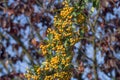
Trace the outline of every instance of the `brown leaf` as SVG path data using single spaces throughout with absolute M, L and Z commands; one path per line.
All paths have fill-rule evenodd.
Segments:
M 31 42 L 35 47 L 37 44 L 36 39 L 35 38 L 31 40 Z
M 87 76 L 89 79 L 90 80 L 92 80 L 92 74 L 90 73 L 88 73 Z

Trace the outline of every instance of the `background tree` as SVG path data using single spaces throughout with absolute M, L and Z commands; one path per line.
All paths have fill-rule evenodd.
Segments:
M 56 1 L 50 0 L 28 0 L 27 1 L 23 0 L 14 0 L 16 1 L 10 0 L 1 0 L 0 3 L 0 60 L 0 65 L 1 71 L 0 71 L 2 75 L 7 75 L 5 76 L 11 78 L 11 76 L 14 77 L 14 75 L 20 75 L 17 73 L 25 72 L 21 70 L 24 69 L 25 69 L 28 63 L 28 65 L 40 64 L 40 61 L 38 60 L 42 59 L 42 57 L 39 53 L 39 47 L 40 41 L 42 41 L 46 35 L 46 29 L 52 25 L 53 21 L 52 19 L 53 15 L 53 9 L 57 8 L 55 6 L 55 5 L 59 6 L 59 5 Z M 21 66 L 21 69 L 16 66 L 17 64 Z
M 53 27 L 53 18 L 57 11 L 57 10 L 62 8 L 63 6 L 60 0 L 14 0 L 16 1 L 8 0 L 1 0 L 0 3 L 0 62 L 1 62 L 0 66 L 1 74 L 2 72 L 1 78 L 11 78 L 15 76 L 15 75 L 21 77 L 19 78 L 23 78 L 23 74 L 21 74 L 22 70 L 16 68 L 16 65 L 20 63 L 24 63 L 27 67 L 29 65 L 31 66 L 36 64 L 40 65 L 42 60 L 44 59 L 42 55 L 39 53 L 41 53 L 39 47 L 40 46 L 42 41 L 46 38 L 46 29 L 52 27 Z M 74 57 L 73 62 L 78 62 L 75 64 L 74 70 L 75 68 L 74 77 L 75 77 L 81 80 L 81 78 L 84 79 L 86 75 L 88 79 L 94 79 L 98 80 L 98 78 L 104 80 L 108 79 L 112 79 L 119 80 L 119 74 L 120 76 L 119 68 L 119 64 L 120 42 L 120 22 L 120 14 L 119 16 L 120 8 L 120 1 L 118 0 L 89 0 L 89 1 L 86 7 L 81 11 L 85 15 L 87 19 L 86 23 L 88 28 L 88 31 L 83 32 L 81 29 L 81 35 L 84 37 L 80 41 L 74 48 L 75 53 Z M 84 1 L 88 1 L 86 0 L 75 0 L 77 1 L 70 0 L 70 3 L 74 5 L 75 3 L 79 3 L 75 6 L 80 6 L 81 2 Z M 80 25 L 76 25 L 74 26 L 81 27 L 81 25 Z M 24 69 L 26 67 L 24 66 L 20 66 Z M 100 77 L 104 75 L 108 76 L 106 77 Z M 92 5 L 91 9 L 90 7 L 91 3 Z

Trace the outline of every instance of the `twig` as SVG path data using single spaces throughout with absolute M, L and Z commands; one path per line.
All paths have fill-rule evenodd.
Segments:
M 95 25 L 96 27 L 97 20 L 99 16 L 100 9 L 100 5 L 99 3 L 99 8 L 97 13 L 96 18 L 92 26 L 93 30 L 93 36 L 94 36 L 92 44 L 93 44 L 94 51 L 93 58 L 93 62 L 94 60 L 93 65 L 94 72 L 95 80 L 98 80 L 97 65 L 97 60 L 96 56 L 97 52 L 96 47 L 96 35 L 95 37 L 96 30 Z
M 84 53 L 81 49 L 81 47 L 79 48 L 75 47 L 80 51 L 78 52 L 82 52 L 79 54 L 81 54 L 89 60 L 93 62 L 94 62 L 93 59 L 90 58 L 86 55 Z
M 34 30 L 34 28 L 30 20 L 26 18 L 29 24 L 30 24 L 30 28 L 35 31 L 37 35 L 39 39 L 39 40 L 43 40 L 42 36 L 38 33 L 40 32 Z
M 19 38 L 12 34 L 7 33 L 16 41 L 17 41 L 17 42 L 22 48 L 24 52 L 25 52 L 29 59 L 32 64 L 34 64 L 33 60 L 31 59 L 33 59 L 28 51 Z

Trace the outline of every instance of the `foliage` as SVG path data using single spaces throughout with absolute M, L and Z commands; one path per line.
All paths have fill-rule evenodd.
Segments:
M 70 4 L 66 1 L 63 2 L 64 7 L 59 11 L 61 12 L 57 14 L 54 18 L 54 28 L 48 28 L 47 31 L 47 37 L 46 42 L 42 42 L 44 43 L 40 45 L 40 46 L 42 53 L 43 56 L 45 56 L 45 60 L 37 70 L 31 74 L 31 73 L 26 74 L 26 76 L 29 80 L 31 78 L 35 80 L 41 79 L 46 80 L 52 80 L 56 79 L 63 80 L 63 77 L 66 80 L 70 80 L 70 79 L 72 76 L 72 63 L 71 63 L 73 56 L 73 48 L 74 44 L 78 42 L 80 37 L 79 29 L 78 32 L 75 27 L 73 27 L 74 22 L 75 24 L 74 18 L 74 14 L 72 13 L 75 13 L 76 9 L 73 8 L 75 7 L 70 6 Z M 80 13 L 76 16 L 78 16 L 77 23 L 79 23 L 83 25 L 82 23 L 85 21 L 85 17 Z M 81 17 L 83 18 L 78 18 Z M 37 72 L 36 74 L 34 73 Z

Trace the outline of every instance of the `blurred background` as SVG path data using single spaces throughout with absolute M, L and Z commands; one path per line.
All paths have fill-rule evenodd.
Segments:
M 22 75 L 26 72 L 26 68 L 38 64 L 39 66 L 43 59 L 43 57 L 40 53 L 40 42 L 45 39 L 46 35 L 46 29 L 53 26 L 53 18 L 55 14 L 55 10 L 59 9 L 63 7 L 62 2 L 62 0 L 0 0 L 0 80 L 10 80 L 14 79 L 18 80 L 22 80 L 24 79 L 24 75 Z M 101 11 L 99 15 L 98 21 L 96 34 L 98 39 L 102 39 L 103 40 L 100 44 L 103 49 L 99 52 L 98 53 L 98 62 L 100 66 L 101 64 L 101 72 L 98 74 L 102 74 L 109 75 L 103 79 L 99 79 L 102 80 L 114 80 L 111 78 L 115 77 L 118 80 L 120 79 L 120 70 L 119 72 L 120 65 L 120 61 L 119 63 L 120 57 L 120 7 L 120 1 L 118 0 L 105 0 L 103 1 L 101 0 Z M 84 40 L 80 41 L 82 42 L 81 46 L 85 46 L 86 48 L 82 50 L 84 51 L 85 49 L 85 52 L 88 58 L 91 58 L 93 48 L 92 47 L 89 43 L 89 41 Z M 91 74 L 92 73 L 88 71 L 86 71 L 82 78 L 84 80 L 90 80 Z M 91 7 L 93 4 L 92 3 L 88 3 L 85 10 L 84 10 L 86 15 L 91 12 L 90 11 Z M 94 20 L 97 10 L 96 8 L 91 16 L 91 23 L 93 19 Z M 89 67 L 85 67 L 86 69 L 87 70 L 91 68 L 90 66 L 91 62 L 87 58 L 88 61 L 84 63 L 89 63 Z M 80 52 L 78 49 L 77 53 L 78 59 L 80 56 Z M 109 43 L 112 43 L 109 45 L 113 45 L 108 48 Z M 71 0 L 71 3 L 75 2 L 73 1 L 75 0 Z M 77 44 L 78 47 L 81 44 Z M 106 69 L 106 66 L 110 66 L 108 67 Z M 87 76 L 89 78 L 84 78 Z M 78 1 L 80 0 L 76 0 L 74 1 Z M 109 40 L 109 38 L 111 39 L 113 40 Z M 113 74 L 112 76 L 109 74 Z M 112 37 L 107 37 L 110 36 Z M 112 66 L 115 65 L 117 66 Z

